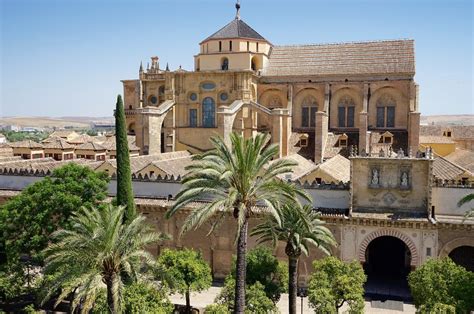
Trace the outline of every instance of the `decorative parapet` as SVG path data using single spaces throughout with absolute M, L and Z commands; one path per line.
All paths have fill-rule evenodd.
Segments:
M 322 181 L 318 183 L 316 180 L 311 182 L 307 181 L 302 182 L 302 181 L 297 180 L 292 182 L 300 186 L 305 189 L 312 189 L 333 190 L 349 190 L 350 186 L 350 182 L 343 182 L 341 181 L 337 183 L 335 182 L 326 182 Z
M 457 188 L 474 189 L 474 181 L 456 180 L 446 180 L 438 179 L 433 181 L 433 187 Z

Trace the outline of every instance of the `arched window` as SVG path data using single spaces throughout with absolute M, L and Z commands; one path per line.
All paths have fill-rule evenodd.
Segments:
M 343 96 L 340 100 L 338 106 L 338 126 L 341 127 L 354 127 L 354 120 L 355 106 L 354 102 L 352 98 L 348 96 Z
M 376 127 L 395 127 L 395 111 L 396 103 L 395 99 L 391 96 L 384 93 L 376 102 Z
M 215 102 L 212 97 L 207 97 L 203 99 L 202 108 L 202 123 L 203 127 L 215 127 Z
M 228 58 L 222 58 L 221 63 L 221 70 L 228 70 L 229 66 L 229 62 Z
M 302 114 L 301 126 L 304 127 L 315 127 L 315 119 L 316 113 L 318 110 L 318 105 L 315 98 L 312 96 L 308 96 L 303 99 L 301 106 Z

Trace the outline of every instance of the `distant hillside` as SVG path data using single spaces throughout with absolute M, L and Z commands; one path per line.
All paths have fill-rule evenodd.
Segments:
M 474 125 L 474 115 L 470 114 L 466 114 L 462 115 L 437 115 L 425 116 L 421 116 L 421 120 L 420 123 L 426 125 Z
M 13 125 L 21 127 L 59 128 L 71 127 L 76 128 L 86 128 L 90 127 L 91 123 L 94 122 L 112 123 L 114 121 L 113 117 L 0 117 L 0 125 Z

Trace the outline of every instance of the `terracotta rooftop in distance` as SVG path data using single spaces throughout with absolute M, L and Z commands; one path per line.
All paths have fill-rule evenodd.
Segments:
M 461 175 L 469 171 L 458 165 L 440 156 L 436 156 L 433 162 L 433 175 L 436 179 L 447 180 L 456 180 Z
M 90 141 L 83 144 L 76 146 L 76 149 L 79 150 L 83 150 L 100 151 L 105 151 L 106 149 L 104 146 L 95 142 Z
M 54 139 L 47 143 L 42 146 L 46 149 L 51 149 L 70 150 L 74 150 L 75 146 L 70 144 L 65 140 L 61 138 L 54 138 Z
M 444 131 L 452 131 L 452 139 L 474 139 L 474 125 L 448 125 L 450 126 L 442 125 L 420 125 L 420 136 L 443 136 Z
M 422 144 L 452 144 L 456 143 L 452 140 L 452 138 L 445 136 L 420 136 L 419 139 L 419 143 Z
M 79 134 L 81 135 L 77 136 L 70 140 L 68 140 L 68 143 L 73 144 L 83 144 L 88 142 L 93 141 L 93 137 L 92 137 L 87 134 Z
M 358 75 L 364 74 L 369 75 L 381 75 L 398 74 L 415 75 L 414 40 L 388 40 L 386 41 L 357 42 L 329 44 L 274 46 L 270 56 L 268 65 L 263 69 L 262 76 L 302 76 L 309 75 L 313 76 Z
M 7 144 L 13 148 L 21 148 L 38 149 L 42 149 L 43 147 L 43 145 L 39 143 L 35 142 L 31 140 L 24 140 L 26 141 L 12 142 Z

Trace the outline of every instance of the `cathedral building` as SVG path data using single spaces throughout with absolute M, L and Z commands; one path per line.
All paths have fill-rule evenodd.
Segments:
M 418 139 L 420 115 L 418 111 L 418 86 L 414 80 L 415 71 L 414 40 L 394 40 L 327 44 L 279 46 L 271 43 L 241 19 L 238 5 L 236 15 L 231 22 L 199 43 L 199 51 L 194 57 L 194 71 L 161 69 L 158 57 L 151 57 L 151 64 L 144 69 L 140 64 L 139 79 L 123 80 L 125 109 L 129 134 L 136 136 L 136 143 L 143 155 L 184 150 L 194 153 L 210 149 L 209 137 L 217 134 L 228 140 L 230 132 L 238 132 L 247 137 L 260 132 L 270 133 L 273 143 L 279 144 L 281 157 L 297 152 L 301 155 L 318 163 L 322 162 L 334 148 L 347 157 L 350 147 L 355 147 L 359 152 L 367 155 L 376 154 L 389 147 L 395 151 L 400 150 L 416 152 L 419 147 Z

